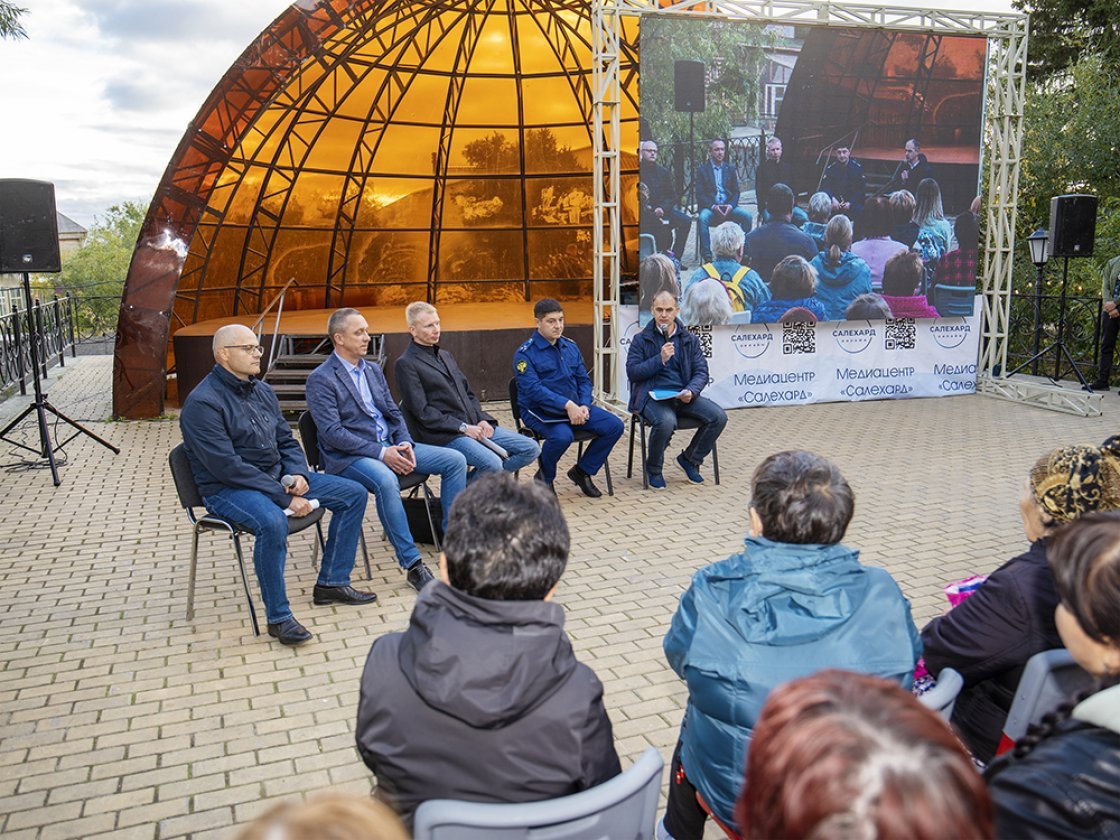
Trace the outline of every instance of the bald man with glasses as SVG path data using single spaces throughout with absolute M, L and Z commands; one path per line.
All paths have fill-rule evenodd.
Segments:
M 304 452 L 292 435 L 272 388 L 256 378 L 260 374 L 262 350 L 253 331 L 241 325 L 228 325 L 219 329 L 213 340 L 214 368 L 186 398 L 180 416 L 180 425 L 191 470 L 207 510 L 255 534 L 253 562 L 266 610 L 269 634 L 285 645 L 298 645 L 313 638 L 294 616 L 286 594 L 284 575 L 288 534 L 287 515 L 303 516 L 314 510 L 312 499 L 331 512 L 329 534 L 312 597 L 314 604 L 364 604 L 376 601 L 376 595 L 354 589 L 349 582 L 368 494 L 360 484 L 341 477 L 314 473 L 308 467 Z
M 642 140 L 639 147 L 640 159 L 640 179 L 649 192 L 640 232 L 654 235 L 660 250 L 671 250 L 678 258 L 684 251 L 692 222 L 691 217 L 677 208 L 680 191 L 676 188 L 670 171 L 658 163 L 659 150 L 657 143 L 651 140 Z M 667 227 L 673 236 L 671 241 L 661 232 Z

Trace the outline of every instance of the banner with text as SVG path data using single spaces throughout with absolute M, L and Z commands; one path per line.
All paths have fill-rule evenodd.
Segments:
M 979 304 L 970 317 L 936 319 L 802 323 L 740 324 L 689 328 L 698 336 L 709 367 L 710 383 L 703 394 L 726 409 L 766 405 L 791 405 L 824 402 L 947 396 L 975 393 L 979 334 Z M 631 339 L 639 329 L 637 306 L 623 306 L 618 309 L 621 334 L 618 367 L 621 400 L 628 400 L 630 387 L 624 370 Z

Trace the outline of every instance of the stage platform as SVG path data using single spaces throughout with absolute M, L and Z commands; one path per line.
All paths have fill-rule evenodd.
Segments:
M 532 302 L 504 302 L 500 303 L 450 303 L 437 305 L 442 327 L 441 346 L 453 354 L 481 401 L 508 399 L 508 382 L 512 375 L 512 357 L 517 347 L 529 337 L 535 328 Z M 179 404 L 213 367 L 212 336 L 222 326 L 234 323 L 252 327 L 259 318 L 259 313 L 200 322 L 180 328 L 173 337 L 177 392 Z M 404 306 L 392 307 L 356 307 L 368 321 L 371 335 L 384 335 L 384 346 L 389 361 L 385 370 L 392 386 L 392 364 L 412 340 L 407 329 Z M 327 337 L 327 319 L 334 309 L 284 311 L 277 327 L 275 313 L 267 316 L 261 326 L 263 344 L 268 354 L 276 335 L 292 337 Z M 566 325 L 565 335 L 578 343 L 590 370 L 593 355 L 592 327 L 594 312 L 591 300 L 563 301 Z

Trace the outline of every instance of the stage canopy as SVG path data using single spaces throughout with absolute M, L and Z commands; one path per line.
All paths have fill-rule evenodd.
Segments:
M 123 417 L 152 417 L 162 411 L 171 335 L 181 326 L 216 318 L 260 313 L 287 282 L 286 310 L 399 304 L 422 298 L 438 303 L 526 300 L 544 296 L 590 300 L 592 269 L 592 58 L 591 3 L 520 0 L 390 0 L 386 2 L 297 1 L 254 41 L 214 89 L 185 134 L 164 175 L 148 214 L 126 282 L 118 331 L 114 384 L 114 414 Z M 637 20 L 630 21 L 620 66 L 626 130 L 637 136 Z M 631 154 L 624 168 L 638 169 Z

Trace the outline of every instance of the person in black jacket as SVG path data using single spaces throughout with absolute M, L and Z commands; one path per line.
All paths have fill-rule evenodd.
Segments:
M 642 140 L 639 147 L 640 163 L 640 181 L 645 184 L 648 191 L 648 212 L 651 217 L 642 222 L 642 232 L 654 234 L 661 250 L 671 250 L 677 257 L 683 254 L 692 222 L 691 217 L 678 208 L 679 190 L 675 187 L 672 174 L 667 168 L 657 163 L 658 145 L 654 140 Z M 667 226 L 671 238 L 664 235 L 660 229 Z
M 429 303 L 417 300 L 406 308 L 406 318 L 413 341 L 395 363 L 394 374 L 408 426 L 418 442 L 454 449 L 464 455 L 468 466 L 473 467 L 472 479 L 487 471 L 505 470 L 513 473 L 533 462 L 541 454 L 538 444 L 529 437 L 501 428 L 494 417 L 482 409 L 465 376 L 450 353 L 439 346 L 441 327 L 438 311 Z
M 1120 835 L 1120 676 L 1120 512 L 1090 514 L 1062 528 L 1052 538 L 1049 550 L 1050 564 L 1061 601 L 1054 616 L 1061 639 L 1077 663 L 1100 680 L 1098 688 L 1060 707 L 1018 742 L 1012 752 L 993 763 L 985 772 L 996 813 L 997 837 L 1006 838 L 1114 838 Z
M 440 578 L 420 592 L 406 632 L 381 636 L 372 645 L 362 677 L 356 729 L 357 751 L 377 778 L 378 796 L 393 805 L 408 823 L 423 800 L 443 798 L 482 802 L 528 802 L 560 797 L 598 785 L 621 772 L 600 682 L 589 668 L 577 661 L 563 628 L 564 611 L 551 599 L 568 560 L 569 532 L 556 499 L 540 482 L 519 482 L 505 472 L 485 474 L 459 495 L 451 512 L 440 562 Z
M 1020 508 L 1030 549 L 994 571 L 974 594 L 945 614 L 931 621 L 922 631 L 923 652 L 927 669 L 936 676 L 944 667 L 952 667 L 962 674 L 965 685 L 954 707 L 952 723 L 976 758 L 987 763 L 994 755 L 1026 661 L 1038 652 L 1063 646 L 1053 616 L 1060 600 L 1048 562 L 1048 540 L 1055 528 L 1091 511 L 1120 509 L 1120 436 L 1114 436 L 1099 447 L 1075 446 L 1056 449 L 1035 463 L 1026 482 Z

